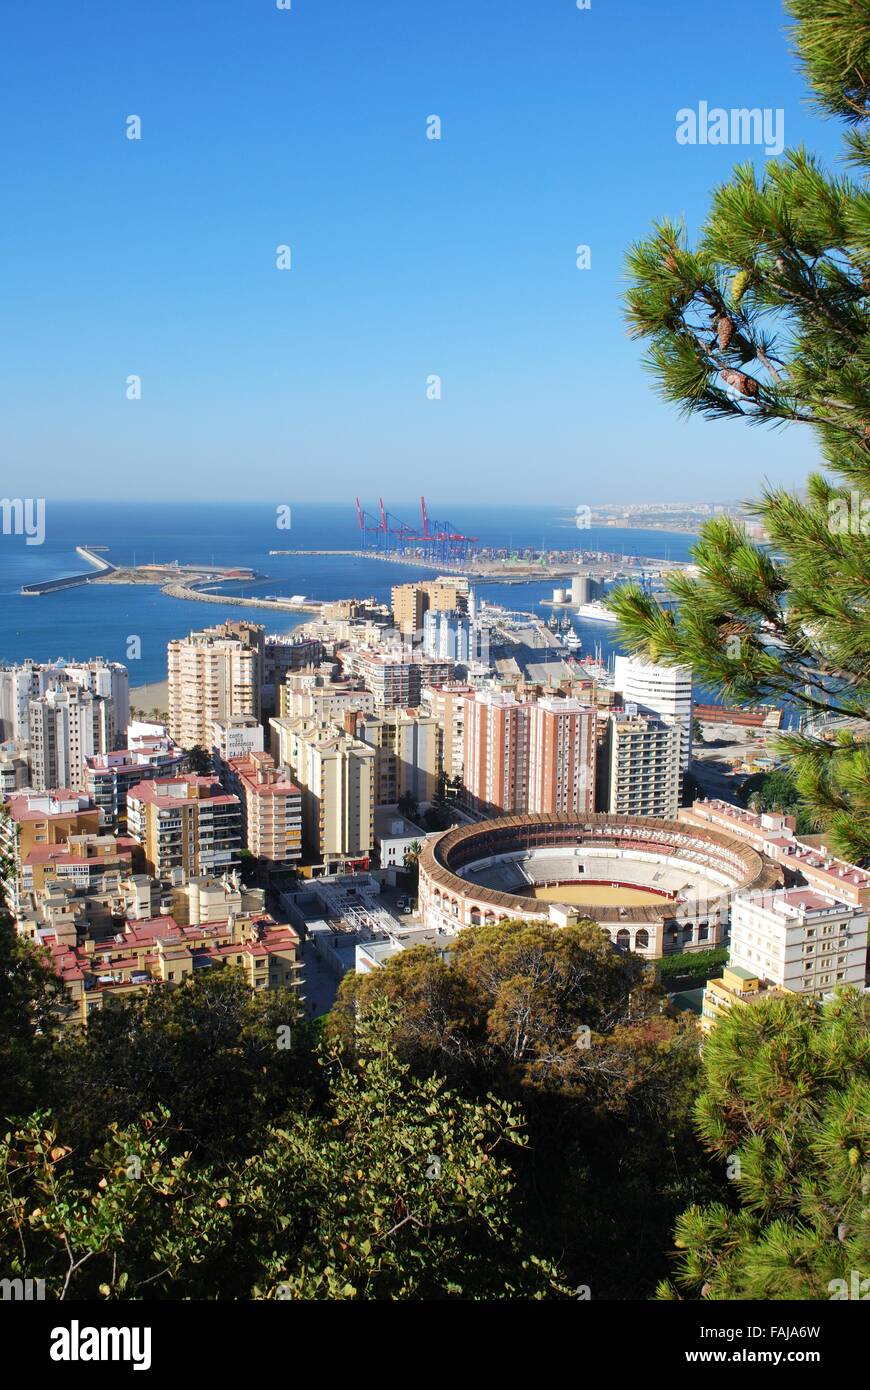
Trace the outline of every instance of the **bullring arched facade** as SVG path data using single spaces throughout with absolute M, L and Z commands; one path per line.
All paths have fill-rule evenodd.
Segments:
M 734 891 L 778 887 L 783 881 L 782 869 L 739 838 L 673 821 L 604 815 L 590 817 L 517 815 L 458 826 L 425 843 L 419 859 L 419 907 L 425 926 L 453 932 L 466 927 L 514 919 L 564 922 L 574 916 L 596 920 L 616 947 L 655 957 L 681 950 L 704 950 L 721 942 L 727 929 L 730 899 Z M 626 866 L 625 876 L 611 882 L 637 886 L 640 865 L 649 879 L 649 867 L 659 865 L 699 884 L 698 892 L 675 895 L 661 893 L 661 904 L 625 906 L 547 902 L 515 892 L 505 892 L 471 881 L 465 875 L 496 865 L 561 851 L 580 853 L 589 864 L 602 855 L 611 868 L 615 859 Z

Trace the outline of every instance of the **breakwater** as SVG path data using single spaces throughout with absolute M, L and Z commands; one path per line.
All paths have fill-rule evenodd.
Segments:
M 293 603 L 265 598 L 254 598 L 237 596 L 229 594 L 215 594 L 186 584 L 170 584 L 163 587 L 161 592 L 168 596 L 190 601 L 205 602 L 216 604 L 262 608 L 285 613 L 303 613 L 320 614 L 323 605 L 319 602 L 310 602 Z
M 96 573 L 83 573 L 21 586 L 21 594 L 27 596 L 36 596 L 86 585 L 114 570 L 115 566 L 98 554 L 96 550 L 87 546 L 76 546 L 76 553 L 95 567 Z

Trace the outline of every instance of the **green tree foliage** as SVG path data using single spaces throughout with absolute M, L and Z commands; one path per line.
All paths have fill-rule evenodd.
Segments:
M 710 978 L 721 973 L 722 968 L 728 960 L 729 950 L 727 946 L 712 948 L 702 952 L 676 953 L 659 959 L 655 962 L 658 978 L 668 988 L 673 988 L 671 981 L 677 978 L 688 976 L 699 978 Z
M 830 174 L 802 148 L 769 163 L 761 177 L 748 162 L 714 193 L 711 210 L 695 247 L 689 245 L 683 226 L 665 220 L 629 251 L 627 309 L 631 330 L 648 344 L 647 360 L 663 397 L 686 413 L 749 424 L 793 425 L 812 430 L 829 471 L 811 476 L 804 497 L 769 487 L 753 508 L 770 538 L 770 549 L 754 542 L 740 523 L 722 516 L 706 524 L 692 553 L 700 573 L 671 579 L 676 611 L 664 608 L 637 586 L 629 585 L 612 599 L 627 646 L 665 664 L 691 662 L 698 679 L 719 689 L 729 702 L 785 701 L 811 715 L 833 712 L 858 721 L 870 720 L 870 613 L 866 603 L 870 564 L 870 198 L 865 187 L 870 158 L 867 117 L 870 64 L 870 3 L 862 0 L 787 0 L 797 24 L 794 42 L 822 108 L 850 122 L 849 158 L 863 180 Z M 781 736 L 780 747 L 793 768 L 801 799 L 841 852 L 859 862 L 870 857 L 870 744 L 861 725 L 846 725 L 830 743 L 807 731 Z
M 348 975 L 341 985 L 341 1006 L 330 1022 L 336 1032 L 353 1028 L 358 1009 L 383 996 L 402 1003 L 400 1042 L 408 1054 L 440 1059 L 449 1067 L 453 1061 L 488 1075 L 492 1071 L 524 1081 L 542 1076 L 575 1076 L 587 1060 L 577 1045 L 577 1030 L 584 1027 L 590 1035 L 653 1012 L 659 1006 L 650 977 L 639 957 L 616 954 L 598 926 L 586 922 L 557 931 L 544 922 L 507 921 L 462 933 L 451 944 L 449 964 L 433 949 L 419 946 L 395 956 L 388 969 L 365 975 Z
M 502 1101 L 470 1102 L 449 1091 L 439 1078 L 415 1079 L 398 1059 L 391 1040 L 395 1019 L 384 1003 L 359 1023 L 352 1057 L 339 1041 L 321 1057 L 328 1078 L 326 1103 L 317 1113 L 293 1112 L 282 1126 L 270 1129 L 261 1148 L 240 1161 L 198 1163 L 189 1151 L 178 1151 L 165 1107 L 124 1129 L 112 1124 L 83 1181 L 68 1143 L 61 1141 L 47 1116 L 37 1115 L 0 1144 L 4 1181 L 0 1186 L 0 1249 L 4 1266 L 13 1276 L 45 1278 L 51 1296 L 83 1298 L 485 1298 L 558 1296 L 567 1293 L 552 1267 L 530 1255 L 513 1218 L 511 1176 L 504 1151 L 525 1144 L 519 1113 Z
M 256 884 L 260 873 L 261 864 L 257 857 L 246 847 L 242 847 L 240 851 L 239 873 L 243 884 L 248 887 Z
M 822 112 L 839 117 L 857 126 L 865 119 L 870 105 L 870 64 L 868 60 L 868 28 L 870 24 L 870 0 L 788 0 L 788 9 L 797 22 L 792 32 L 793 43 Z
M 207 776 L 211 774 L 213 770 L 211 753 L 200 745 L 195 745 L 187 751 L 187 763 L 189 771 L 194 774 Z
M 53 1011 L 60 999 L 61 991 L 45 951 L 18 936 L 0 897 L 0 1121 L 24 1115 L 36 1105 L 43 1103 L 52 1083 L 52 1050 L 55 1016 Z
M 200 1155 L 246 1152 L 268 1123 L 282 1116 L 295 1097 L 304 1096 L 317 1080 L 310 1053 L 310 1025 L 303 1023 L 293 989 L 251 990 L 241 969 L 201 969 L 179 989 L 157 987 L 94 1013 L 85 1032 L 67 1032 L 57 1045 L 54 1064 L 58 1094 L 56 1107 L 61 1128 L 80 1153 L 96 1148 L 110 1123 L 126 1128 L 144 1112 L 167 1108 L 185 1147 Z
M 663 1256 L 676 1215 L 691 1197 L 716 1196 L 720 1188 L 697 1146 L 691 1127 L 691 1108 L 699 1078 L 698 1037 L 694 1021 L 668 1019 L 653 973 L 639 957 L 615 953 L 599 928 L 590 922 L 557 930 L 542 922 L 504 922 L 467 930 L 450 943 L 449 961 L 427 946 L 407 950 L 372 975 L 347 977 L 328 1027 L 352 1047 L 355 1023 L 385 998 L 402 1009 L 396 1042 L 401 1057 L 417 1076 L 443 1075 L 470 1098 L 492 1094 L 521 1105 L 529 1126 L 529 1145 L 513 1156 L 527 1225 L 537 1248 L 564 1265 L 569 1283 L 590 1286 L 594 1298 L 646 1297 L 665 1268 Z
M 704 1086 L 696 1108 L 697 1127 L 705 1146 L 729 1169 L 737 1202 L 690 1206 L 676 1224 L 678 1263 L 674 1283 L 661 1284 L 659 1297 L 691 1296 L 712 1299 L 826 1299 L 836 1292 L 830 1281 L 850 1280 L 851 1272 L 870 1269 L 870 1003 L 852 990 L 823 1005 L 799 996 L 772 999 L 731 1011 L 714 1029 L 704 1047 Z
M 747 778 L 740 788 L 740 801 L 755 811 L 767 811 L 792 815 L 796 818 L 798 834 L 812 834 L 817 828 L 815 821 L 802 804 L 793 772 L 789 767 L 782 767 L 768 773 L 759 773 Z

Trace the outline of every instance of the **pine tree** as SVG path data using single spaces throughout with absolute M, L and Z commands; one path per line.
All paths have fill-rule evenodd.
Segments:
M 717 1025 L 704 1046 L 704 1085 L 696 1107 L 697 1128 L 706 1148 L 722 1162 L 740 1203 L 735 1209 L 723 1203 L 689 1207 L 677 1221 L 676 1242 L 679 1258 L 674 1282 L 659 1286 L 659 1298 L 678 1298 L 678 1288 L 690 1296 L 711 1299 L 817 1299 L 863 1297 L 870 1289 L 870 1008 L 863 995 L 851 990 L 824 1004 L 801 996 L 774 998 L 734 1009 Z
M 870 859 L 870 720 L 870 199 L 865 188 L 870 156 L 870 0 L 785 0 L 795 20 L 794 43 L 822 112 L 847 123 L 845 161 L 858 175 L 832 175 L 804 148 L 789 151 L 759 176 L 750 162 L 736 168 L 729 182 L 717 189 L 697 246 L 690 248 L 683 226 L 667 220 L 628 252 L 627 312 L 633 334 L 648 341 L 648 362 L 663 397 L 686 413 L 750 424 L 809 427 L 816 437 L 827 469 L 810 477 L 804 496 L 771 486 L 749 510 L 760 519 L 770 544 L 758 544 L 736 520 L 719 516 L 706 524 L 693 551 L 698 573 L 672 577 L 673 611 L 629 584 L 613 598 L 626 646 L 664 664 L 691 663 L 698 679 L 740 704 L 763 700 L 790 704 L 808 716 L 843 716 L 833 740 L 817 737 L 811 725 L 780 737 L 780 750 L 793 768 L 802 801 L 840 852 L 858 862 Z

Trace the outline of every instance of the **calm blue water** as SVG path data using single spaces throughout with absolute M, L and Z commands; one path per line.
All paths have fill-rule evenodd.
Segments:
M 240 608 L 229 596 L 225 606 L 170 599 L 156 586 L 89 586 L 38 597 L 21 597 L 20 585 L 82 572 L 90 568 L 74 551 L 77 544 L 103 545 L 112 563 L 181 562 L 248 566 L 269 577 L 264 582 L 235 590 L 241 594 L 305 594 L 317 599 L 372 595 L 387 602 L 392 585 L 432 571 L 383 561 L 362 561 L 346 556 L 268 556 L 270 548 L 355 548 L 361 539 L 353 505 L 302 505 L 293 508 L 291 530 L 277 530 L 275 507 L 268 504 L 49 503 L 46 510 L 46 536 L 42 546 L 28 546 L 23 537 L 0 535 L 0 662 L 99 656 L 128 663 L 132 686 L 166 677 L 166 645 L 169 639 L 240 614 L 266 625 L 267 630 L 289 631 L 296 623 L 263 610 Z M 595 549 L 679 560 L 689 558 L 690 535 L 601 528 L 578 532 L 567 508 L 514 507 L 470 508 L 457 505 L 429 509 L 487 545 Z M 553 592 L 551 582 L 519 585 L 476 585 L 479 597 L 528 612 Z M 612 648 L 607 625 L 575 623 L 587 655 L 600 644 L 605 659 Z M 129 636 L 140 636 L 142 655 L 138 662 L 127 659 Z M 419 514 L 410 506 L 394 510 L 411 525 L 419 525 Z

